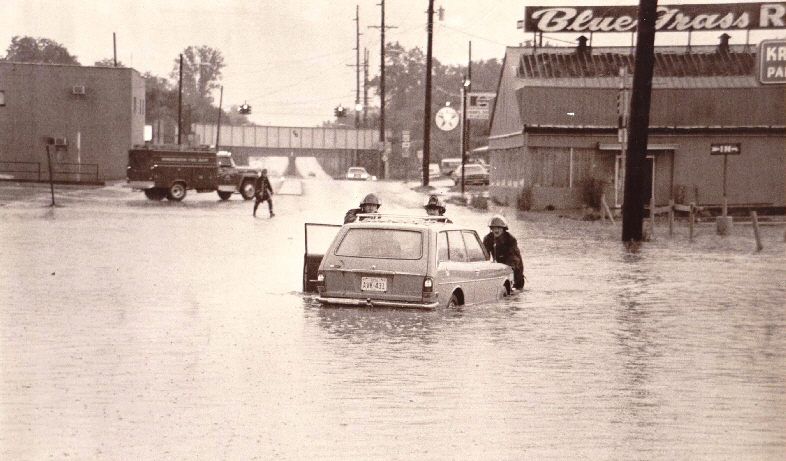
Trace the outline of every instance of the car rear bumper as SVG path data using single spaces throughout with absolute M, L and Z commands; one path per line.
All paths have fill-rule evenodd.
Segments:
M 233 185 L 219 185 L 217 190 L 223 192 L 235 192 L 237 191 L 237 187 Z
M 123 187 L 130 188 L 136 190 L 143 190 L 153 188 L 155 187 L 155 183 L 152 181 L 135 181 L 129 180 Z
M 315 299 L 322 304 L 361 307 L 381 307 L 396 308 L 419 309 L 437 309 L 439 302 L 425 303 L 403 302 L 397 301 L 364 299 L 352 298 L 338 298 L 322 297 L 320 296 Z

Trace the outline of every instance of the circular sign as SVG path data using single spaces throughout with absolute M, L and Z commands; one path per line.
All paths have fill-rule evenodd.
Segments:
M 459 121 L 459 115 L 457 111 L 451 107 L 443 107 L 437 111 L 435 119 L 437 127 L 444 131 L 450 131 L 454 129 L 458 125 Z

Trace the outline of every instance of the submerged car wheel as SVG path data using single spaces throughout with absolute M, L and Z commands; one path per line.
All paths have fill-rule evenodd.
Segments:
M 164 188 L 151 188 L 146 190 L 145 188 L 144 193 L 149 200 L 157 201 L 161 201 L 165 198 L 167 194 L 167 190 Z
M 233 193 L 229 191 L 217 191 L 218 194 L 221 200 L 225 201 L 230 199 Z
M 459 303 L 458 298 L 454 292 L 449 300 L 447 305 L 447 309 L 451 309 L 455 308 L 459 306 Z
M 253 181 L 247 180 L 242 183 L 240 192 L 244 200 L 250 200 L 255 197 L 256 189 L 255 185 Z
M 186 189 L 185 184 L 181 182 L 177 182 L 172 185 L 169 189 L 167 195 L 167 199 L 171 201 L 181 201 L 185 198 L 186 194 Z

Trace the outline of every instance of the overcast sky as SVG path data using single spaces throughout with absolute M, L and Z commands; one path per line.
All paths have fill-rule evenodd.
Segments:
M 380 24 L 379 0 L 0 0 L 0 55 L 4 55 L 13 35 L 51 39 L 63 45 L 85 66 L 113 56 L 112 34 L 117 33 L 117 59 L 142 73 L 148 72 L 168 78 L 179 53 L 187 47 L 207 45 L 222 52 L 227 66 L 223 69 L 224 108 L 248 102 L 253 108 L 252 121 L 261 124 L 283 126 L 314 126 L 333 118 L 333 108 L 340 103 L 347 107 L 354 106 L 356 82 L 355 69 L 355 12 L 359 5 L 361 62 L 364 48 L 370 53 L 370 78 L 379 73 L 380 38 L 379 29 L 368 28 Z M 516 0 L 435 0 L 435 9 L 444 8 L 444 21 L 438 21 L 435 14 L 434 57 L 443 63 L 466 65 L 470 40 L 473 60 L 502 59 L 506 46 L 517 46 L 532 36 L 516 29 L 516 21 L 524 18 L 524 5 L 636 5 L 636 1 L 613 1 L 546 0 L 525 2 Z M 386 42 L 400 42 L 407 50 L 419 46 L 425 53 L 427 36 L 425 29 L 428 0 L 385 0 L 386 26 L 396 26 L 386 32 Z M 630 44 L 630 34 L 612 34 L 603 37 L 595 34 L 594 45 Z M 687 34 L 659 34 L 660 44 L 686 44 Z M 692 35 L 692 43 L 717 43 L 718 31 Z M 735 3 L 728 0 L 707 1 L 659 2 L 663 4 L 696 3 Z M 750 41 L 774 37 L 772 31 L 766 34 L 751 32 Z M 732 44 L 745 42 L 745 33 L 733 33 Z M 575 36 L 557 35 L 553 39 L 571 41 Z

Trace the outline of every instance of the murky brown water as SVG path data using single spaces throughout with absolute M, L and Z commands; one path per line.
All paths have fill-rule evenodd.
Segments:
M 147 202 L 142 196 L 116 188 L 65 191 L 58 197 L 63 206 L 51 210 L 45 193 L 18 200 L 8 188 L 0 188 L 0 459 L 29 460 L 67 459 L 140 460 L 220 459 L 551 460 L 782 460 L 786 455 L 786 269 L 782 227 L 763 229 L 765 250 L 755 254 L 750 227 L 737 226 L 729 238 L 713 236 L 711 227 L 700 227 L 696 242 L 689 243 L 683 227 L 672 240 L 662 234 L 636 254 L 623 252 L 617 227 L 532 214 L 511 224 L 526 258 L 527 292 L 500 303 L 441 312 L 323 308 L 300 295 L 303 221 L 336 222 L 372 187 L 382 193 L 383 211 L 401 211 L 421 205 L 424 198 L 396 184 L 306 181 L 304 196 L 275 196 L 278 217 L 252 220 L 250 202 L 219 202 L 214 194 L 191 194 L 179 204 Z M 484 231 L 487 215 L 448 206 L 451 217 Z

